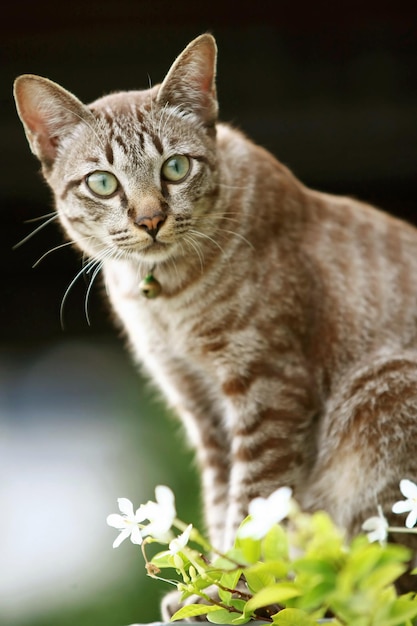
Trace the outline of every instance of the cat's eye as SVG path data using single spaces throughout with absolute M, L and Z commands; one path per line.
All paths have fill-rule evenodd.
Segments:
M 91 191 L 95 194 L 99 196 L 106 197 L 111 196 L 118 189 L 119 183 L 116 177 L 112 173 L 103 171 L 96 171 L 86 177 L 86 182 Z
M 190 169 L 191 164 L 190 160 L 187 156 L 183 155 L 174 155 L 165 161 L 161 169 L 162 178 L 167 181 L 172 182 L 179 182 L 183 180 L 187 175 Z

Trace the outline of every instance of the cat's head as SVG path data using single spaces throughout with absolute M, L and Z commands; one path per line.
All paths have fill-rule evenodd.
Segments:
M 216 46 L 212 35 L 205 34 L 192 41 L 174 63 L 161 85 L 142 91 L 121 92 L 103 97 L 86 106 L 73 95 L 48 79 L 32 75 L 21 75 L 15 82 L 16 105 L 32 151 L 41 161 L 43 173 L 54 193 L 60 218 L 70 237 L 88 254 L 100 259 L 134 257 L 151 265 L 185 253 L 193 244 L 193 230 L 196 220 L 207 212 L 216 194 L 217 184 L 215 128 L 218 109 L 215 84 Z

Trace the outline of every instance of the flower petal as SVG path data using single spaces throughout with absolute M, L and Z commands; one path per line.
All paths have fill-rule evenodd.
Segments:
M 238 532 L 238 536 L 242 538 L 246 538 L 250 537 L 256 539 L 258 539 L 258 532 L 257 525 L 254 521 L 253 519 L 249 519 L 239 528 Z
M 134 515 L 134 519 L 136 523 L 140 523 L 141 522 L 147 518 L 146 509 L 146 505 L 142 504 L 136 511 Z
M 402 500 L 404 501 L 399 501 L 395 503 L 392 507 L 392 511 L 397 514 L 402 514 L 400 513 L 408 512 L 412 510 L 414 505 L 413 504 L 410 500 Z
M 131 542 L 137 545 L 141 545 L 143 541 L 143 540 L 142 534 L 138 526 L 133 526 L 131 530 L 131 534 L 130 536 Z
M 127 530 L 122 530 L 118 536 L 113 543 L 113 548 L 115 548 L 119 547 L 122 542 L 130 536 L 131 532 L 130 530 L 126 529 Z
M 173 507 L 175 502 L 175 498 L 174 494 L 170 488 L 164 485 L 158 485 L 155 490 L 156 501 L 163 506 Z
M 272 510 L 271 512 L 276 522 L 283 520 L 288 515 L 290 508 L 290 501 L 292 494 L 292 489 L 288 487 L 281 487 L 275 491 L 269 496 L 268 500 L 269 506 Z
M 407 479 L 404 479 L 400 481 L 400 489 L 402 493 L 406 498 L 411 499 L 417 499 L 417 485 L 413 482 Z
M 268 500 L 275 503 L 276 504 L 286 503 L 291 498 L 292 494 L 292 489 L 289 487 L 285 486 L 280 488 L 279 488 L 270 494 Z
M 249 504 L 248 511 L 250 516 L 254 518 L 263 517 L 267 513 L 267 509 L 266 500 L 261 497 L 255 497 Z
M 133 505 L 131 501 L 129 499 L 125 498 L 118 498 L 117 502 L 120 510 L 123 514 L 131 518 L 133 518 L 134 514 Z
M 109 526 L 122 530 L 125 529 L 126 525 L 126 519 L 119 514 L 111 514 L 107 517 L 106 521 Z
M 406 527 L 410 529 L 412 528 L 416 525 L 417 521 L 417 507 L 414 507 L 411 511 L 407 517 L 405 524 Z
M 362 525 L 362 529 L 365 531 L 370 531 L 374 530 L 378 527 L 380 522 L 380 518 L 376 516 L 375 516 L 368 518 Z
M 371 517 L 364 521 L 362 525 L 362 530 L 367 531 L 367 536 L 370 543 L 378 541 L 382 544 L 386 541 L 388 534 L 388 530 L 389 526 L 380 506 L 378 506 L 379 515 Z
M 177 553 L 183 549 L 187 544 L 189 540 L 192 528 L 192 524 L 187 526 L 184 532 L 172 540 L 169 544 L 169 551 L 172 555 Z

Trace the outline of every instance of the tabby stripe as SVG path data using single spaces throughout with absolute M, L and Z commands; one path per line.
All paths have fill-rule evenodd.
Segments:
M 370 370 L 368 369 L 361 377 L 355 378 L 354 383 L 350 388 L 349 393 L 352 396 L 363 391 L 365 387 L 369 384 L 373 387 L 378 387 L 380 384 L 380 378 L 399 374 L 400 381 L 404 379 L 404 367 L 410 368 L 411 372 L 415 372 L 417 364 L 410 359 L 404 358 L 398 358 L 392 357 L 386 362 L 379 366 L 378 364 Z
M 98 215 L 102 215 L 105 210 L 106 212 L 106 208 L 101 201 L 92 197 L 88 197 L 81 193 L 74 192 L 74 195 L 84 206 L 89 212 L 88 218 L 94 217 L 94 214 Z M 90 214 L 93 213 L 93 215 Z
M 162 155 L 164 151 L 164 149 L 161 141 L 159 137 L 156 133 L 150 132 L 148 132 L 148 135 L 152 141 L 156 149 L 160 155 Z
M 255 361 L 247 365 L 247 373 L 227 380 L 222 384 L 222 391 L 228 396 L 241 395 L 246 393 L 254 383 L 260 379 L 270 380 L 274 379 L 283 385 L 288 385 L 289 389 L 279 390 L 284 394 L 288 392 L 289 396 L 303 401 L 303 406 L 308 397 L 307 390 L 310 382 L 308 378 L 305 374 L 299 372 L 299 368 L 295 365 L 292 372 L 288 372 L 291 364 L 286 361 L 282 365 L 278 364 L 270 364 L 263 361 Z M 285 351 L 280 351 L 281 358 L 285 355 Z
M 134 139 L 134 141 L 132 141 L 132 144 L 139 148 L 139 151 L 145 151 L 145 145 L 144 147 L 145 142 L 144 138 L 144 134 L 138 130 L 135 134 Z
M 68 194 L 74 187 L 78 187 L 83 183 L 84 179 L 85 178 L 81 178 L 79 179 L 73 180 L 68 182 L 65 186 L 62 192 L 59 197 L 63 202 L 66 198 Z
M 114 156 L 112 147 L 109 142 L 108 144 L 107 142 L 105 150 L 106 156 L 106 157 L 110 165 L 113 165 L 114 160 Z
M 124 152 L 128 152 L 128 148 L 123 138 L 120 134 L 118 134 L 114 136 L 113 141 L 121 147 Z

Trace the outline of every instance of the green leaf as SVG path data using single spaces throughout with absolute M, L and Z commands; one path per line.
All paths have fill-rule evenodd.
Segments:
M 304 609 L 312 610 L 317 609 L 326 605 L 330 595 L 334 589 L 334 584 L 324 581 L 313 586 L 307 590 L 303 589 L 302 593 L 297 602 L 297 606 Z
M 280 611 L 280 612 L 273 616 L 273 621 L 274 625 L 281 626 L 316 626 L 317 621 L 308 616 L 304 611 L 297 609 L 292 608 L 288 608 Z
M 245 613 L 246 615 L 251 613 L 257 609 L 260 608 L 275 604 L 281 604 L 292 598 L 296 597 L 300 595 L 300 591 L 292 582 L 283 582 L 266 587 L 253 596 L 245 605 Z
M 207 572 L 205 576 L 198 576 L 193 582 L 188 585 L 190 587 L 192 586 L 194 589 L 193 593 L 197 593 L 216 583 L 219 579 L 218 573 L 216 573 L 216 576 L 212 576 L 213 573 Z
M 224 556 L 218 557 L 213 561 L 212 566 L 215 568 L 223 570 L 232 570 L 236 569 L 238 563 L 241 563 L 242 565 L 247 564 L 243 554 L 242 550 L 237 548 L 233 548 L 228 550 Z
M 157 554 L 151 559 L 151 563 L 155 565 L 161 569 L 166 568 L 175 568 L 173 561 L 172 554 L 168 551 L 164 551 Z
M 251 617 L 249 616 L 241 615 L 237 618 L 232 619 L 232 623 L 237 625 L 242 624 L 244 624 L 251 620 Z
M 242 573 L 242 569 L 236 569 L 238 570 L 223 573 L 223 574 L 218 582 L 222 586 L 232 590 L 236 589 L 238 583 Z M 225 604 L 230 604 L 232 593 L 223 589 L 219 588 L 218 592 L 221 599 Z
M 207 619 L 212 623 L 219 624 L 230 624 L 236 618 L 240 618 L 242 614 L 232 612 L 225 609 L 218 609 L 216 606 L 216 610 L 207 615 Z
M 297 560 L 293 565 L 294 569 L 297 573 L 305 573 L 310 576 L 317 576 L 322 579 L 326 579 L 331 580 L 335 578 L 336 572 L 334 565 L 325 560 L 317 558 L 308 557 Z
M 250 566 L 244 570 L 244 575 L 249 574 L 256 574 L 260 576 L 265 578 L 269 576 L 275 579 L 285 579 L 288 574 L 288 565 L 282 561 L 268 561 L 267 563 L 259 562 L 255 564 Z M 273 580 L 272 583 L 267 584 L 273 584 L 277 580 Z
M 367 578 L 363 581 L 362 588 L 367 589 L 372 589 L 376 590 L 381 589 L 388 585 L 393 583 L 406 569 L 404 565 L 400 564 L 388 564 L 378 568 L 369 574 Z
M 252 593 L 256 593 L 265 587 L 273 585 L 277 580 L 269 567 L 265 567 L 266 563 L 259 563 L 249 568 L 245 569 L 244 574 L 249 589 Z M 284 575 L 287 574 L 285 570 Z
M 261 554 L 261 541 L 250 538 L 243 538 L 237 537 L 235 544 L 236 547 L 242 555 L 245 562 L 249 564 L 259 561 Z
M 190 604 L 182 607 L 171 617 L 171 621 L 184 620 L 193 617 L 210 613 L 218 610 L 218 607 L 213 605 L 195 604 Z
M 262 542 L 262 552 L 264 561 L 278 561 L 282 559 L 288 559 L 288 538 L 286 532 L 282 526 L 275 524 L 269 531 Z
M 303 532 L 300 538 L 300 547 L 306 549 L 306 555 L 324 559 L 330 562 L 338 560 L 343 553 L 343 536 L 341 532 L 335 525 L 328 514 L 320 511 L 309 517 L 301 516 L 303 523 Z
M 384 626 L 399 626 L 408 620 L 410 620 L 417 616 L 417 597 L 412 594 L 408 594 L 399 598 L 394 602 L 390 612 L 389 618 L 385 620 Z

